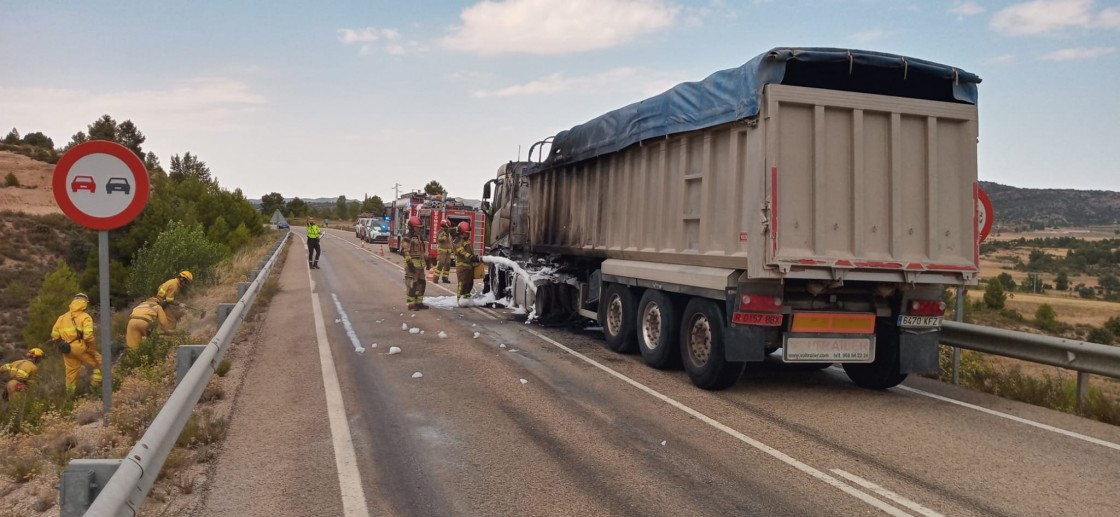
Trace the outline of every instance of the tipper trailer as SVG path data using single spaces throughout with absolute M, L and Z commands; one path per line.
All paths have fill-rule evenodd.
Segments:
M 486 285 L 545 319 L 587 318 L 599 322 L 609 348 L 622 353 L 638 348 L 645 362 L 658 369 L 683 366 L 693 383 L 704 389 L 723 389 L 737 382 L 747 362 L 756 362 L 781 349 L 783 361 L 820 369 L 839 362 L 856 385 L 879 389 L 896 386 L 910 373 L 936 371 L 945 286 L 976 285 L 978 271 L 977 76 L 953 67 L 902 56 L 858 50 L 815 48 L 775 48 L 736 68 L 718 72 L 699 82 L 681 84 L 659 95 L 606 114 L 532 146 L 527 161 L 506 163 L 484 187 L 484 206 L 490 220 L 488 252 L 515 260 L 529 275 L 492 265 Z

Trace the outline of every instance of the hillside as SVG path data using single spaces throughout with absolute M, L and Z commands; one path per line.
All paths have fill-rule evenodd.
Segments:
M 1021 188 L 982 181 L 981 186 L 990 196 L 995 214 L 994 224 L 1008 228 L 1079 227 L 1102 225 L 1112 225 L 1120 223 L 1120 192 L 1091 190 Z
M 24 212 L 28 214 L 39 215 L 55 213 L 62 214 L 54 198 L 51 183 L 54 165 L 32 159 L 22 155 L 0 150 L 0 186 L 4 185 L 3 180 L 11 172 L 19 182 L 19 187 L 0 188 L 0 209 Z

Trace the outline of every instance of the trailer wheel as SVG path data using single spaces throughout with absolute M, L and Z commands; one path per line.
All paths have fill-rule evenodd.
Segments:
M 617 353 L 626 353 L 633 352 L 636 344 L 635 320 L 636 322 L 634 294 L 624 285 L 610 283 L 606 289 L 604 295 L 600 301 L 598 316 L 599 323 L 603 330 L 604 336 L 609 348 Z
M 655 289 L 649 289 L 644 292 L 638 305 L 636 328 L 639 350 L 644 360 L 649 366 L 659 369 L 672 369 L 680 366 L 679 335 L 680 314 L 672 298 L 663 292 Z
M 843 367 L 850 380 L 858 386 L 870 389 L 887 389 L 898 385 L 907 378 L 907 374 L 899 372 L 899 332 L 897 327 L 884 322 L 885 318 L 880 318 L 876 325 L 876 336 L 875 359 L 872 363 L 844 363 Z
M 723 329 L 725 320 L 721 308 L 713 301 L 701 298 L 691 298 L 684 311 L 680 332 L 681 358 L 686 372 L 696 386 L 706 390 L 719 390 L 735 385 L 745 368 L 746 363 L 728 361 L 725 355 Z

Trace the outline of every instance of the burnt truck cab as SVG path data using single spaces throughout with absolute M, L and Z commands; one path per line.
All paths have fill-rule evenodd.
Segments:
M 976 284 L 979 267 L 976 76 L 952 67 L 906 57 L 858 50 L 778 48 L 757 57 L 740 68 L 718 72 L 698 83 L 684 83 L 658 96 L 602 116 L 532 146 L 528 161 L 504 164 L 483 190 L 490 225 L 488 250 L 518 262 L 529 274 L 513 274 L 492 266 L 488 286 L 544 319 L 588 318 L 601 325 L 608 347 L 620 353 L 637 349 L 648 364 L 657 368 L 683 367 L 698 387 L 717 390 L 735 384 L 746 366 L 781 350 L 781 360 L 811 369 L 839 363 L 856 385 L 878 389 L 896 386 L 910 373 L 936 371 L 945 288 Z

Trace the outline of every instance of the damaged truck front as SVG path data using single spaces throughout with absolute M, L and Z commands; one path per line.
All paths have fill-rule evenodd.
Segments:
M 908 57 L 858 50 L 815 48 L 775 48 L 737 68 L 720 71 L 699 82 L 681 84 L 661 94 L 604 115 L 534 145 L 527 161 L 504 164 L 482 192 L 491 223 L 488 252 L 514 260 L 528 275 L 492 265 L 487 285 L 545 320 L 597 320 L 611 349 L 622 353 L 638 349 L 646 363 L 657 368 L 683 367 L 697 387 L 720 390 L 736 383 L 746 366 L 780 350 L 782 361 L 819 369 L 838 362 L 857 386 L 881 389 L 897 385 L 910 373 L 936 371 L 945 286 L 975 285 L 978 269 L 977 186 L 977 76 L 952 67 Z

